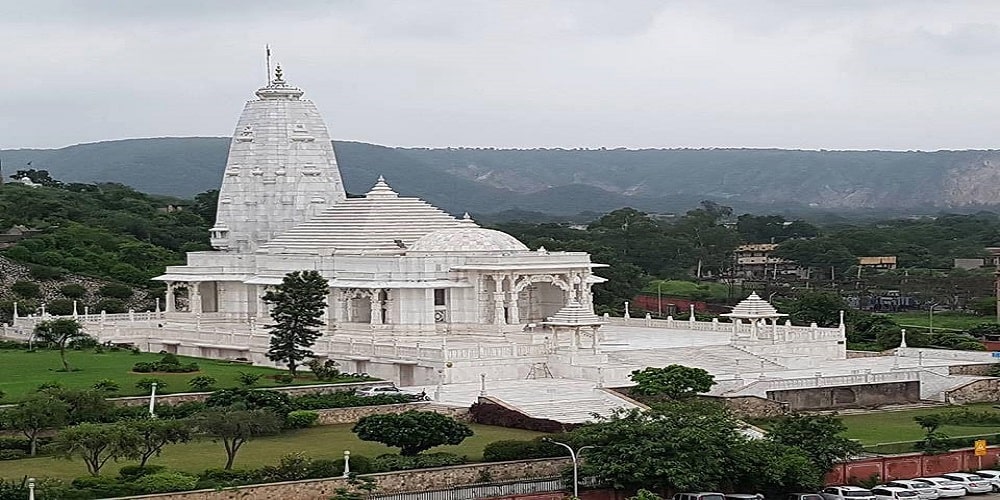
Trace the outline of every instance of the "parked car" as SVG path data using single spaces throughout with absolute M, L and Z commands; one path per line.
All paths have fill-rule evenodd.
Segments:
M 917 478 L 913 480 L 929 485 L 937 490 L 941 498 L 949 498 L 960 497 L 966 495 L 966 490 L 964 486 L 958 482 L 941 477 L 930 477 L 926 478 Z
M 816 493 L 790 493 L 786 498 L 786 500 L 825 500 L 820 494 Z
M 835 486 L 825 488 L 820 495 L 826 500 L 876 500 L 871 490 L 854 486 Z
M 917 492 L 906 488 L 887 486 L 882 486 L 880 487 L 876 487 L 871 490 L 877 500 L 918 500 L 919 496 Z
M 725 500 L 764 500 L 764 496 L 761 494 L 750 494 L 734 493 L 729 494 L 725 494 Z
M 967 494 L 975 494 L 988 493 L 993 491 L 993 484 L 988 480 L 976 474 L 964 473 L 957 472 L 955 473 L 942 474 L 943 477 L 961 484 L 965 489 Z
M 911 480 L 895 480 L 888 483 L 884 486 L 903 488 L 916 492 L 918 494 L 919 500 L 939 500 L 940 495 L 937 489 L 928 485 L 927 483 Z
M 673 500 L 725 500 L 725 496 L 721 493 L 711 492 L 694 492 L 690 493 L 678 493 L 673 496 Z
M 357 391 L 357 395 L 369 397 L 384 394 L 410 395 L 411 396 L 418 400 L 429 400 L 430 398 L 423 392 L 418 393 L 401 389 L 394 386 L 377 386 Z
M 980 471 L 976 471 L 976 474 L 990 481 L 992 485 L 994 492 L 1000 492 L 1000 471 L 994 470 L 982 470 Z

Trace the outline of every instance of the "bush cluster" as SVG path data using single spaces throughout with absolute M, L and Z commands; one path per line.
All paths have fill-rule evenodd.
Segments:
M 567 454 L 566 450 L 560 446 L 538 438 L 533 440 L 502 440 L 489 443 L 483 448 L 483 460 L 487 462 L 494 462 L 544 458 L 561 457 Z
M 451 453 L 440 452 L 438 453 L 427 453 L 409 456 L 405 456 L 394 454 L 385 454 L 375 458 L 372 464 L 373 469 L 378 472 L 382 472 L 451 466 L 464 464 L 468 462 L 467 457 L 455 455 Z M 353 471 L 355 458 L 352 456 L 351 461 Z
M 580 424 L 564 424 L 553 420 L 530 417 L 498 405 L 487 403 L 474 403 L 470 408 L 470 414 L 472 422 L 480 424 L 522 429 L 550 433 L 568 432 Z
M 152 373 L 156 372 L 165 373 L 190 373 L 199 371 L 199 365 L 196 363 L 181 363 L 177 356 L 167 352 L 158 362 L 138 362 L 133 365 L 132 371 L 138 373 Z
M 319 417 L 319 412 L 308 410 L 293 410 L 286 415 L 285 427 L 289 429 L 298 429 L 307 428 L 315 425 Z

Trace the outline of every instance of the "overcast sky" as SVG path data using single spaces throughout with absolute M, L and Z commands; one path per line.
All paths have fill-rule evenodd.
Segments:
M 0 148 L 50 147 L 130 137 L 231 135 L 243 104 L 265 80 L 264 45 L 269 43 L 289 82 L 302 87 L 321 110 L 334 138 L 404 146 L 584 147 L 770 147 L 824 149 L 941 149 L 1000 148 L 1000 1 L 886 0 L 795 0 L 671 1 L 613 0 L 438 1 L 70 0 L 0 0 Z

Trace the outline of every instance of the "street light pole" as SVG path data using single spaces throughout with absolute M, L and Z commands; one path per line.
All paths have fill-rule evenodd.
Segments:
M 155 418 L 155 414 L 154 410 L 155 408 L 155 402 L 157 383 L 153 382 L 151 385 L 151 391 L 149 403 L 148 413 L 151 418 Z
M 578 488 L 578 459 L 580 455 L 584 450 L 594 448 L 594 446 L 583 446 L 574 451 L 570 445 L 547 438 L 543 438 L 544 441 L 559 445 L 565 448 L 569 451 L 573 466 L 573 495 L 574 499 L 579 499 Z
M 933 313 L 934 309 L 938 304 L 939 303 L 935 303 L 930 306 L 929 313 L 929 333 L 933 335 Z
M 31 500 L 35 500 L 35 479 L 33 478 L 28 478 L 28 486 L 29 494 L 28 499 Z
M 657 283 L 657 294 L 658 318 L 662 318 L 662 302 L 661 291 L 662 281 L 658 280 Z

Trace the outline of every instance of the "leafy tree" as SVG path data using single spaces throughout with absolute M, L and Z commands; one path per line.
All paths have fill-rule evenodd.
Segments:
M 195 424 L 201 431 L 222 441 L 226 450 L 227 460 L 224 468 L 230 471 L 240 447 L 248 441 L 261 436 L 274 434 L 280 431 L 282 424 L 281 419 L 270 410 L 251 410 L 231 408 L 227 409 L 214 409 L 205 411 L 196 416 Z
M 76 320 L 70 319 L 56 319 L 42 322 L 36 325 L 34 333 L 38 338 L 44 341 L 58 346 L 60 351 L 60 358 L 62 362 L 64 371 L 70 371 L 70 367 L 65 356 L 65 352 L 67 344 L 75 340 L 89 338 L 82 330 L 81 326 Z
M 638 385 L 631 388 L 634 393 L 647 396 L 660 396 L 672 399 L 681 399 L 708 392 L 715 383 L 714 376 L 710 374 L 704 369 L 687 367 L 682 365 L 673 364 L 663 368 L 648 367 L 642 370 L 636 370 L 631 373 L 630 379 Z
M 314 355 L 310 348 L 321 335 L 319 328 L 323 323 L 321 319 L 326 305 L 326 298 L 329 287 L 328 283 L 317 271 L 296 271 L 286 275 L 282 282 L 264 295 L 263 300 L 272 306 L 271 316 L 275 323 L 265 326 L 271 333 L 270 346 L 266 356 L 272 361 L 284 363 L 293 377 L 296 375 L 296 368 L 303 360 Z
M 846 459 L 861 452 L 862 448 L 859 443 L 841 435 L 847 429 L 840 419 L 832 415 L 812 415 L 794 414 L 783 417 L 775 422 L 768 434 L 768 439 L 776 443 L 803 449 L 817 469 L 825 473 L 830 470 L 835 461 Z
M 104 297 L 122 299 L 129 299 L 134 293 L 131 287 L 125 285 L 114 283 L 110 283 L 101 287 L 98 291 L 99 294 Z
M 189 386 L 193 389 L 200 391 L 208 391 L 212 390 L 217 382 L 216 378 L 209 376 L 204 375 L 202 376 L 197 376 L 193 378 L 189 381 Z
M 37 283 L 28 281 L 16 281 L 11 287 L 11 291 L 15 293 L 18 297 L 27 299 L 36 298 L 41 295 L 41 291 L 40 287 Z
M 834 293 L 814 291 L 804 293 L 794 300 L 782 303 L 782 309 L 787 311 L 792 321 L 807 324 L 814 322 L 820 327 L 833 327 L 839 325 L 840 317 L 840 311 L 851 311 L 849 306 L 842 297 Z
M 587 452 L 581 468 L 581 476 L 592 477 L 617 489 L 632 489 L 645 488 L 655 491 L 710 491 L 720 489 L 730 482 L 734 467 L 730 456 L 731 450 L 746 440 L 738 431 L 739 425 L 722 406 L 692 400 L 686 400 L 643 411 L 636 409 L 618 412 L 595 423 L 587 424 L 573 431 L 577 443 L 596 446 Z
M 66 299 L 54 299 L 46 304 L 46 311 L 53 315 L 60 316 L 67 316 L 72 314 L 73 310 L 73 301 Z
M 143 444 L 141 436 L 132 428 L 123 424 L 106 424 L 85 423 L 62 429 L 56 436 L 54 443 L 56 448 L 68 459 L 79 455 L 86 464 L 89 473 L 94 476 L 99 476 L 101 468 L 109 461 L 125 458 L 134 458 L 139 455 Z
M 67 423 L 72 424 L 87 422 L 105 422 L 109 417 L 114 405 L 105 398 L 106 394 L 99 390 L 82 390 L 68 389 L 56 384 L 45 384 L 47 387 L 40 387 L 39 392 L 57 399 L 67 405 Z
M 4 427 L 21 432 L 30 442 L 29 456 L 36 456 L 38 437 L 43 431 L 60 427 L 66 423 L 68 416 L 68 406 L 63 402 L 47 394 L 36 394 L 14 407 L 6 410 L 0 415 L 0 420 Z
M 182 420 L 144 418 L 124 422 L 124 424 L 140 436 L 141 440 L 138 452 L 139 466 L 144 467 L 149 459 L 155 456 L 159 456 L 164 446 L 171 444 L 181 443 L 189 441 L 192 435 L 189 422 Z
M 473 431 L 466 425 L 450 417 L 435 412 L 417 411 L 412 410 L 397 414 L 380 414 L 362 417 L 351 430 L 362 440 L 379 442 L 387 446 L 401 448 L 400 454 L 404 456 L 413 456 L 436 446 L 460 444 L 464 439 L 473 435 Z
M 85 296 L 87 291 L 85 287 L 78 283 L 69 283 L 60 287 L 60 293 L 65 297 L 72 299 L 77 299 L 81 298 Z
M 734 482 L 734 489 L 738 491 L 750 491 L 762 493 L 768 498 L 778 498 L 781 494 L 797 491 L 813 491 L 822 486 L 825 471 L 818 469 L 802 447 L 789 446 L 765 439 L 744 441 L 734 448 L 733 458 L 734 466 L 733 474 Z

